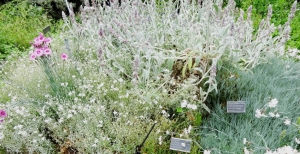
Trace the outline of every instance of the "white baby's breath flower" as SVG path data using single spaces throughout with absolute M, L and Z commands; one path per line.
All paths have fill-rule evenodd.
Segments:
M 193 104 L 191 104 L 189 108 L 193 110 L 196 110 L 197 109 L 197 105 Z
M 167 135 L 171 134 L 170 133 L 167 129 L 166 134 Z
M 288 119 L 286 119 L 284 123 L 286 125 L 290 125 L 291 121 Z
M 50 118 L 48 118 L 44 120 L 46 124 L 47 123 L 51 122 L 52 119 Z
M 275 115 L 276 118 L 279 118 L 280 116 L 277 112 Z
M 158 142 L 159 140 L 159 145 L 162 145 L 162 136 L 159 136 Z
M 0 133 L 0 140 L 4 138 L 5 137 L 3 133 L 1 131 Z
M 102 128 L 103 126 L 103 121 L 102 120 L 98 122 L 100 123 L 96 126 Z
M 18 124 L 18 125 L 14 127 L 15 131 L 17 129 L 22 129 L 23 125 Z
M 295 137 L 295 142 L 298 144 L 300 144 L 300 139 L 296 138 Z
M 119 78 L 118 80 L 121 84 L 124 80 L 122 78 Z
M 68 119 L 72 117 L 73 116 L 70 112 L 67 116 Z
M 84 121 L 83 119 L 83 123 L 86 124 L 87 122 L 86 118 Z
M 63 117 L 62 119 L 61 117 L 58 122 L 61 123 L 64 121 Z
M 190 133 L 192 129 L 192 126 L 190 124 L 187 130 L 189 134 Z
M 269 107 L 272 108 L 276 107 L 278 103 L 278 100 L 275 98 L 271 100 L 268 104 Z
M 183 100 L 181 103 L 181 107 L 183 108 L 187 107 L 187 103 L 188 105 L 187 100 Z

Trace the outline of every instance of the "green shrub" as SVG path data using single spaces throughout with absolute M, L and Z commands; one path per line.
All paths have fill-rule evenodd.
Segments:
M 253 17 L 252 17 L 254 28 L 257 30 L 261 20 L 262 19 L 267 17 L 267 13 L 268 7 L 271 3 L 272 7 L 272 16 L 271 20 L 276 26 L 280 25 L 284 25 L 287 20 L 288 15 L 291 7 L 294 2 L 294 0 L 245 0 L 241 2 L 240 0 L 236 0 L 237 4 L 241 4 L 240 7 L 241 9 L 246 10 L 251 4 L 253 7 Z M 292 28 L 291 34 L 291 38 L 288 42 L 287 45 L 300 49 L 300 43 L 299 38 L 300 38 L 299 34 L 300 29 L 299 25 L 300 15 L 299 11 L 297 11 L 291 23 L 291 30 Z M 297 5 L 298 9 L 299 9 L 300 4 Z
M 29 41 L 30 43 L 34 37 L 40 32 L 41 32 L 44 27 L 51 24 L 50 21 L 44 13 L 43 9 L 41 7 L 37 7 L 32 5 L 28 5 L 26 1 L 16 0 L 13 1 L 0 6 L 0 58 L 4 58 L 13 51 L 17 49 L 21 51 L 26 51 L 24 50 L 30 47 Z
M 48 15 L 54 19 L 57 20 L 62 18 L 62 11 L 67 12 L 68 8 L 67 9 L 66 1 L 64 0 L 30 0 L 26 0 L 30 3 L 28 4 L 37 5 L 43 7 L 43 8 L 47 14 Z M 84 0 L 68 0 L 68 5 L 72 6 L 74 8 L 74 12 L 76 15 L 79 10 L 80 5 L 84 5 L 82 4 L 86 1 Z

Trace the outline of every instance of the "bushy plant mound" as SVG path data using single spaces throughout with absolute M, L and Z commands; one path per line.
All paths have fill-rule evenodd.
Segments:
M 217 104 L 209 119 L 203 120 L 203 124 L 200 129 L 202 147 L 206 149 L 211 149 L 211 153 L 243 153 L 245 148 L 252 153 L 267 153 L 275 150 L 280 147 L 289 146 L 299 150 L 300 138 L 299 130 L 300 130 L 299 112 L 300 112 L 298 93 L 299 93 L 298 83 L 299 69 L 299 63 L 283 60 L 277 58 L 271 59 L 268 63 L 259 65 L 250 72 L 245 72 L 232 67 L 231 64 L 226 64 L 228 70 L 224 70 L 218 74 L 217 79 L 220 83 L 218 87 L 221 93 L 215 95 L 211 95 L 209 102 Z M 232 114 L 226 113 L 226 101 L 235 100 L 246 101 L 247 105 L 245 114 Z M 230 78 L 225 74 L 232 74 L 234 75 Z M 291 151 L 283 151 L 287 153 L 294 153 Z
M 194 144 L 192 153 L 198 153 L 204 150 L 200 146 L 199 134 L 195 131 L 201 123 L 202 112 L 211 112 L 207 99 L 210 94 L 216 93 L 218 84 L 216 78 L 218 71 L 225 69 L 222 64 L 228 61 L 237 68 L 244 70 L 249 70 L 275 56 L 285 56 L 284 45 L 289 38 L 290 30 L 289 23 L 296 11 L 293 6 L 287 23 L 283 26 L 277 28 L 270 22 L 271 8 L 267 19 L 262 21 L 257 33 L 253 35 L 250 6 L 247 12 L 248 17 L 244 20 L 244 12 L 240 11 L 240 16 L 236 18 L 235 1 L 229 1 L 226 7 L 222 9 L 222 3 L 180 1 L 180 4 L 170 2 L 160 3 L 158 7 L 156 2 L 124 1 L 120 7 L 118 3 L 112 2 L 110 6 L 102 5 L 93 1 L 92 5 L 88 4 L 81 9 L 80 20 L 76 19 L 71 5 L 68 5 L 70 13 L 69 17 L 63 14 L 65 25 L 61 35 L 51 39 L 41 33 L 32 43 L 33 47 L 29 57 L 20 57 L 18 61 L 8 62 L 3 72 L 1 86 L 1 97 L 3 112 L 1 128 L 1 145 L 11 152 L 48 153 L 62 152 L 95 153 L 133 153 L 137 145 L 141 144 L 152 124 L 158 123 L 142 149 L 144 153 L 168 153 L 170 137 L 192 138 Z M 279 32 L 276 37 L 271 37 L 276 28 Z
M 43 7 L 48 15 L 52 18 L 57 20 L 62 18 L 62 16 L 61 12 L 63 11 L 67 11 L 68 9 L 67 5 L 65 0 L 50 0 L 52 1 L 46 0 L 27 0 L 29 4 L 35 5 Z M 87 0 L 68 0 L 70 6 L 71 4 L 74 8 L 74 11 L 76 12 L 80 11 L 79 10 L 80 5 L 85 4 L 83 3 Z

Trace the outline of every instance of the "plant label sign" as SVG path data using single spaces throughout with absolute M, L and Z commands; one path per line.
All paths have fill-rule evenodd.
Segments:
M 184 152 L 190 153 L 191 149 L 191 140 L 176 138 L 172 137 L 171 140 L 170 146 L 170 150 L 172 150 Z
M 64 39 L 65 41 L 66 49 L 69 51 L 70 50 L 69 43 L 68 39 Z
M 51 30 L 50 26 L 47 26 L 47 27 L 43 29 L 43 33 L 45 34 L 49 32 Z
M 246 105 L 245 101 L 228 101 L 227 104 L 227 113 L 245 113 L 246 111 Z

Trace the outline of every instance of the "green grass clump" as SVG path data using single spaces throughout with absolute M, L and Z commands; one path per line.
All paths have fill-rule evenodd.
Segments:
M 204 120 L 201 132 L 201 144 L 204 149 L 212 149 L 213 153 L 242 153 L 245 146 L 250 151 L 257 153 L 265 153 L 267 148 L 274 150 L 275 149 L 287 145 L 296 147 L 295 138 L 299 137 L 299 126 L 295 125 L 300 111 L 298 95 L 300 91 L 298 86 L 300 83 L 299 77 L 300 73 L 299 69 L 300 65 L 294 62 L 290 62 L 278 59 L 272 59 L 268 63 L 259 65 L 250 72 L 241 71 L 227 65 L 228 70 L 218 73 L 219 89 L 220 93 L 210 97 L 209 102 L 216 104 L 213 112 L 208 119 Z M 246 113 L 237 115 L 226 113 L 226 101 L 240 101 L 246 101 L 247 105 Z M 277 107 L 272 110 L 269 108 L 264 108 L 272 98 L 276 98 L 279 102 Z M 257 109 L 262 109 L 262 112 L 269 117 L 256 118 L 255 113 Z M 280 118 L 271 118 L 268 114 L 272 111 L 280 115 Z M 284 125 L 285 119 L 291 119 L 292 125 Z M 245 137 L 247 142 L 244 146 L 243 142 Z
M 5 58 L 9 54 L 14 51 L 19 51 L 17 50 L 23 51 L 30 47 L 30 43 L 37 34 L 42 31 L 43 28 L 51 24 L 50 20 L 44 13 L 43 8 L 27 4 L 27 1 L 15 0 L 0 6 L 0 57 L 1 59 Z

